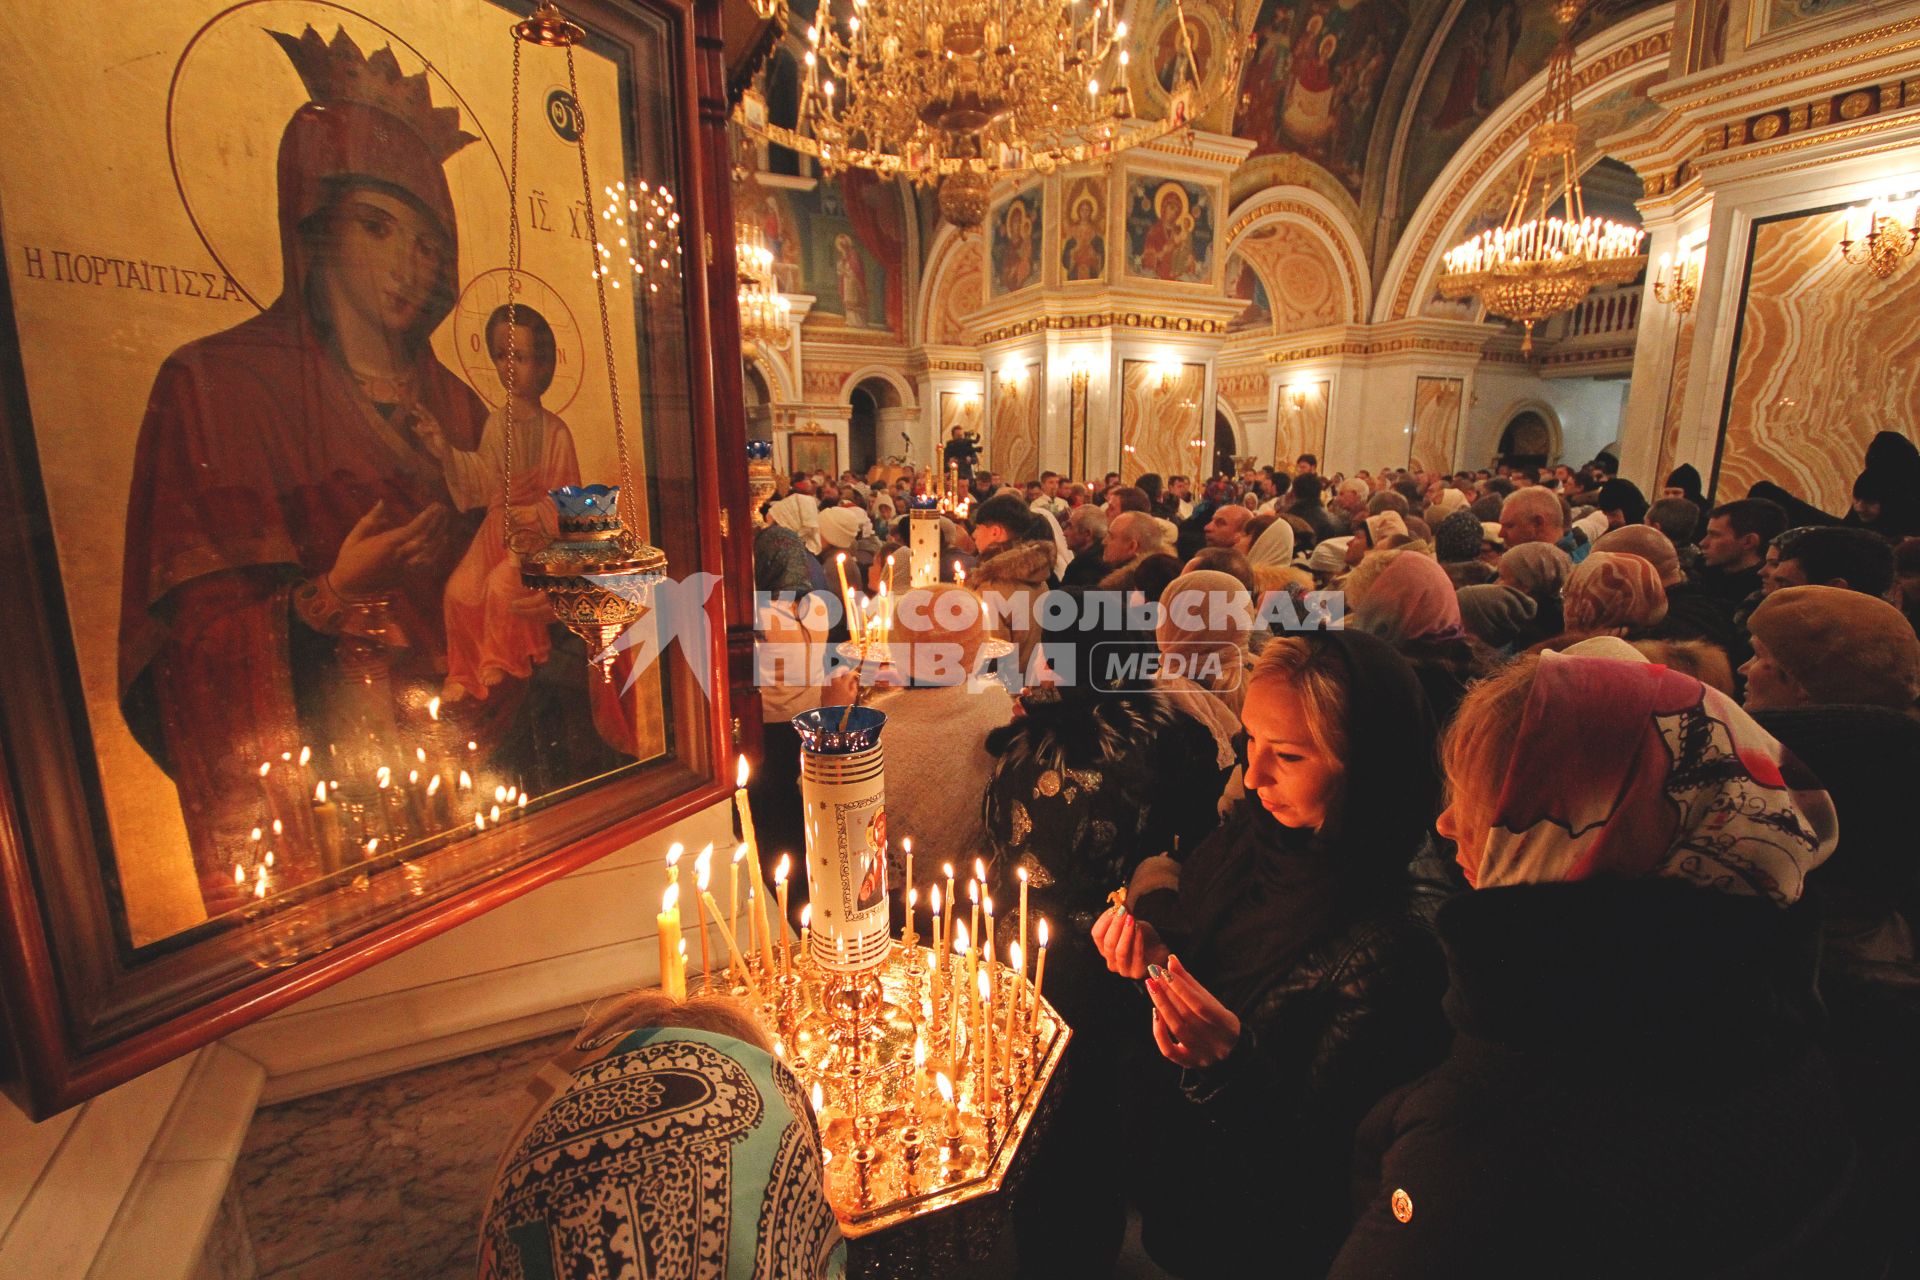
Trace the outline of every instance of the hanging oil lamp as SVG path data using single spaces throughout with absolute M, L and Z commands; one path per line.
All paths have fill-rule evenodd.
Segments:
M 509 548 L 521 556 L 523 584 L 545 592 L 559 621 L 589 644 L 590 659 L 609 679 L 619 636 L 650 609 L 652 587 L 665 578 L 666 557 L 623 518 L 634 492 L 613 355 L 603 253 L 593 218 L 587 224 L 618 462 L 618 484 L 568 486 L 548 492 L 557 514 L 557 536 L 543 545 L 528 545 L 527 531 L 507 520 Z M 507 306 L 509 333 L 513 331 L 521 262 L 518 187 L 521 46 L 565 49 L 568 88 L 575 106 L 575 138 L 587 208 L 593 205 L 586 147 L 586 125 L 575 73 L 574 46 L 585 34 L 549 0 L 543 0 L 529 17 L 514 25 Z M 506 494 L 511 496 L 514 438 L 514 361 L 507 364 L 504 462 Z

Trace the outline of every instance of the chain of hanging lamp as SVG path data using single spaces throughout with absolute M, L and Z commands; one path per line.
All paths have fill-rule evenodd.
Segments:
M 1545 118 L 1532 129 L 1519 180 L 1501 226 L 1483 231 L 1446 253 L 1438 286 L 1444 298 L 1477 297 L 1488 313 L 1522 322 L 1524 327 L 1523 354 L 1531 354 L 1533 324 L 1573 307 L 1595 287 L 1634 280 L 1646 263 L 1639 250 L 1645 234 L 1639 227 L 1587 215 L 1578 174 L 1578 131 L 1573 112 L 1573 24 L 1579 12 L 1578 0 L 1565 0 L 1556 10 L 1562 36 L 1549 62 Z M 1551 210 L 1564 199 L 1565 216 L 1552 216 Z

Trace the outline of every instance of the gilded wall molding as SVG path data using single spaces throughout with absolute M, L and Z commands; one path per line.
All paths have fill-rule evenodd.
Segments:
M 1351 322 L 1360 323 L 1365 321 L 1363 277 L 1361 266 L 1338 227 L 1321 209 L 1298 200 L 1281 198 L 1266 201 L 1244 213 L 1228 227 L 1224 241 L 1229 256 L 1238 250 L 1238 243 L 1249 230 L 1259 223 L 1273 218 L 1287 216 L 1299 218 L 1322 232 L 1334 248 L 1342 271 L 1348 297 L 1348 314 Z
M 1205 335 L 1226 334 L 1227 321 L 1203 318 L 1175 317 L 1127 312 L 1099 312 L 1079 315 L 1039 316 L 985 330 L 980 337 L 983 345 L 1043 332 L 1088 330 L 1112 327 Z

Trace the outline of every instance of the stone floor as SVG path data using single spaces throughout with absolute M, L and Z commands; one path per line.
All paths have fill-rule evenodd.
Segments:
M 256 1116 L 196 1280 L 461 1280 L 474 1275 L 478 1222 L 502 1147 L 527 1104 L 523 1083 L 567 1038 L 549 1037 L 263 1108 Z M 1015 1272 L 1011 1241 L 1004 1238 L 993 1256 L 954 1280 L 1002 1280 Z M 1115 1280 L 1163 1280 L 1164 1275 L 1139 1250 L 1132 1231 Z

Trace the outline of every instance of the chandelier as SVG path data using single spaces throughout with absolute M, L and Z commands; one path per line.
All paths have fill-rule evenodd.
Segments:
M 1554 13 L 1561 25 L 1561 38 L 1549 61 L 1545 119 L 1533 127 L 1518 183 L 1504 221 L 1447 252 L 1438 285 L 1442 296 L 1453 299 L 1477 296 L 1487 313 L 1520 321 L 1525 328 L 1522 354 L 1531 355 L 1533 324 L 1575 306 L 1596 286 L 1631 282 L 1645 266 L 1639 249 L 1645 234 L 1639 227 L 1586 215 L 1577 169 L 1578 131 L 1573 116 L 1573 21 L 1579 11 L 1578 0 L 1563 0 Z M 1551 210 L 1564 198 L 1565 216 L 1551 216 Z
M 1137 118 L 1129 85 L 1128 23 L 1117 19 L 1118 0 L 854 0 L 842 26 L 822 14 L 806 30 L 797 128 L 789 129 L 767 121 L 764 100 L 750 94 L 737 116 L 754 135 L 816 158 L 828 176 L 853 166 L 925 185 L 941 182 L 941 212 L 962 229 L 980 224 L 995 177 L 1101 159 L 1189 126 L 1237 85 L 1246 42 L 1227 42 L 1201 84 L 1185 0 L 1172 0 L 1180 52 L 1166 112 L 1157 121 Z
M 764 193 L 754 175 L 755 169 L 748 147 L 742 147 L 742 157 L 735 169 L 736 264 L 738 309 L 742 344 L 750 349 L 755 343 L 772 350 L 785 350 L 791 339 L 791 302 L 780 292 L 774 270 L 774 255 L 756 215 L 764 203 Z

